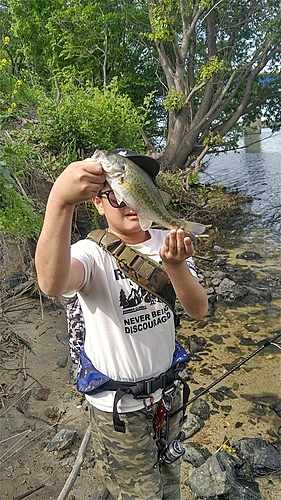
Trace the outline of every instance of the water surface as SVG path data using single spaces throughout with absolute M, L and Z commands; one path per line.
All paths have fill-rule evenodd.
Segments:
M 270 129 L 264 128 L 261 133 L 245 137 L 240 143 L 237 151 L 208 157 L 208 168 L 200 175 L 200 182 L 213 184 L 217 182 L 224 185 L 227 189 L 251 196 L 254 200 L 245 207 L 258 217 L 243 223 L 243 231 L 233 235 L 232 240 L 238 247 L 254 250 L 268 257 L 272 264 L 280 265 L 281 261 L 280 252 L 281 206 L 281 131 L 271 134 Z

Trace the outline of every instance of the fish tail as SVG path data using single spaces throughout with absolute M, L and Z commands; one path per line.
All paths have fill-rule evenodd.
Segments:
M 194 222 L 186 221 L 181 221 L 182 223 L 182 229 L 183 227 L 184 231 L 194 233 L 192 234 L 198 235 L 202 234 L 205 230 L 206 228 L 203 224 Z

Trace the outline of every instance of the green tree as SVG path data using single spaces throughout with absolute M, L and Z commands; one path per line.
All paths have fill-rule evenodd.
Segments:
M 167 111 L 167 124 L 166 145 L 159 157 L 169 167 L 189 167 L 195 160 L 197 169 L 205 154 L 218 146 L 227 146 L 227 136 L 238 123 L 246 123 L 262 115 L 269 118 L 273 127 L 280 128 L 281 94 L 280 66 L 281 58 L 281 32 L 280 27 L 281 13 L 279 1 L 273 0 L 238 0 L 234 2 L 205 0 L 200 1 L 146 0 L 141 3 L 147 5 L 152 32 L 147 34 L 148 38 L 154 42 L 165 78 L 166 92 L 163 104 Z
M 140 106 L 147 94 L 155 95 L 151 102 L 151 119 L 141 133 L 148 149 L 158 156 L 164 167 L 188 169 L 192 165 L 198 170 L 206 152 L 232 148 L 244 126 L 259 116 L 266 118 L 274 130 L 280 128 L 281 94 L 280 71 L 281 55 L 280 4 L 278 0 L 238 0 L 231 2 L 220 0 L 74 0 L 67 2 L 63 0 L 6 0 L 12 16 L 11 32 L 15 34 L 21 42 L 26 65 L 38 73 L 47 90 L 51 82 L 55 83 L 59 101 L 64 83 L 71 81 L 79 88 L 102 87 L 117 77 L 120 90 L 129 95 L 135 105 Z
M 147 46 L 141 36 L 141 30 L 149 28 L 148 16 L 140 9 L 136 9 L 135 2 L 128 3 L 117 0 L 73 0 L 69 3 L 62 0 L 30 0 L 26 3 L 22 0 L 8 0 L 13 22 L 13 32 L 21 41 L 26 60 L 46 85 L 48 78 L 55 79 L 58 84 L 65 83 L 71 79 L 79 85 L 88 84 L 99 86 L 108 84 L 112 78 L 117 76 L 122 87 L 130 96 L 134 95 L 139 104 L 148 88 L 152 87 L 155 79 L 154 68 L 154 63 L 148 55 Z
M 53 85 L 57 92 L 57 101 L 61 96 L 62 86 L 70 81 L 79 87 L 101 87 L 110 83 L 113 78 L 117 77 L 120 90 L 132 99 L 136 106 L 141 106 L 148 95 L 156 91 L 155 78 L 155 66 L 157 62 L 152 53 L 156 54 L 154 45 L 147 41 L 142 32 L 149 30 L 149 21 L 146 10 L 141 9 L 138 2 L 129 2 L 117 0 L 73 0 L 69 3 L 62 0 L 30 0 L 26 3 L 22 0 L 7 0 L 13 21 L 12 33 L 21 42 L 25 65 L 32 71 L 49 93 Z M 159 110 L 155 99 L 152 100 L 150 124 L 147 124 L 147 133 L 150 137 L 156 129 Z
M 48 21 L 53 12 L 63 3 L 63 0 L 30 0 L 26 1 L 18 0 L 7 0 L 10 14 L 12 18 L 11 34 L 11 38 L 19 40 L 20 46 L 20 51 L 22 55 L 22 67 L 26 68 L 47 86 L 48 80 L 52 75 L 52 71 L 49 63 L 52 56 L 52 52 L 48 36 Z

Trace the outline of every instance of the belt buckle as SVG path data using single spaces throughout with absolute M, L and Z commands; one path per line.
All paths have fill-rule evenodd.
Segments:
M 152 381 L 153 380 L 149 379 L 145 381 L 145 389 L 147 396 L 145 397 L 149 397 L 152 393 Z
M 173 383 L 173 385 L 169 387 L 164 389 L 162 392 L 162 397 L 163 403 L 168 411 L 169 410 L 170 410 L 172 406 L 174 398 L 174 394 L 176 389 L 176 387 Z

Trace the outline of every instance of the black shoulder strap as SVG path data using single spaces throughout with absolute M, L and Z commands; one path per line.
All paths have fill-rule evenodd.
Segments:
M 128 277 L 152 294 L 164 301 L 173 311 L 176 297 L 173 287 L 167 274 L 164 270 L 162 266 L 146 256 L 136 251 L 128 246 L 112 233 L 101 229 L 91 231 L 88 235 L 87 238 L 93 241 L 102 247 L 106 251 L 114 256 L 117 262 L 119 269 Z

